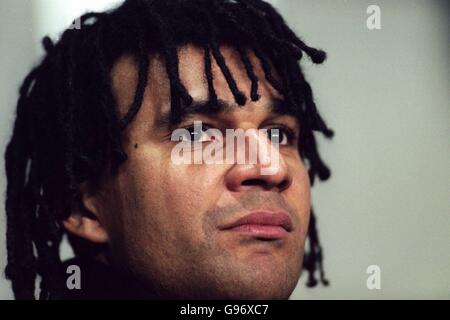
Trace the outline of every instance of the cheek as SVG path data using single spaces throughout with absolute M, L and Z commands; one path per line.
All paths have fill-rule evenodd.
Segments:
M 123 190 L 128 190 L 132 195 L 126 202 L 126 206 L 131 209 L 123 212 L 132 212 L 129 218 L 130 229 L 135 230 L 144 228 L 159 236 L 163 236 L 169 242 L 187 241 L 192 242 L 201 242 L 202 235 L 201 231 L 202 215 L 216 200 L 216 196 L 220 193 L 218 180 L 220 173 L 216 170 L 211 170 L 200 165 L 178 165 L 164 159 L 164 155 L 153 152 L 149 153 L 141 151 L 141 154 L 130 157 L 128 166 L 124 169 Z M 164 236 L 160 233 L 164 230 Z
M 187 231 L 187 233 L 200 236 L 203 214 L 216 202 L 221 190 L 220 187 L 220 172 L 204 165 L 175 165 L 171 163 L 165 167 L 162 177 L 163 181 L 163 192 L 162 201 L 165 206 L 165 212 L 179 223 L 181 228 L 193 228 Z
M 302 238 L 306 237 L 309 222 L 311 206 L 310 183 L 309 176 L 306 167 L 301 163 L 296 162 L 296 164 L 290 167 L 292 171 L 292 184 L 290 188 L 286 191 L 286 195 L 287 199 L 291 205 L 295 210 L 297 212 L 301 227 Z
M 109 206 L 115 208 L 118 218 L 111 242 L 111 246 L 119 256 L 128 260 L 131 267 L 151 265 L 157 270 L 166 268 L 165 261 L 175 261 L 180 254 L 179 250 L 187 245 L 191 246 L 193 241 L 189 236 L 195 233 L 195 214 L 200 212 L 194 211 L 197 193 L 189 189 L 197 187 L 186 176 L 183 172 L 165 161 L 152 149 L 131 152 L 127 161 L 121 168 L 117 181 L 117 200 Z

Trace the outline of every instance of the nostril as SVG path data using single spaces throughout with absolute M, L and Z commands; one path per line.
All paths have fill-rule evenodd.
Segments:
M 247 179 L 242 182 L 242 185 L 247 186 L 266 186 L 267 184 L 264 180 L 260 179 Z
M 289 185 L 289 180 L 287 179 L 283 179 L 283 181 L 282 181 L 278 184 L 278 188 L 281 190 L 282 190 L 286 189 Z

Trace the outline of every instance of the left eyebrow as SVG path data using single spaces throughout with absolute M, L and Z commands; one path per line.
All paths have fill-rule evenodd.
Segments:
M 218 99 L 216 104 L 211 104 L 206 100 L 194 100 L 191 105 L 184 106 L 180 109 L 181 115 L 177 118 L 179 119 L 175 124 L 171 118 L 171 111 L 164 112 L 159 115 L 156 120 L 156 125 L 159 127 L 169 127 L 177 124 L 181 122 L 187 118 L 194 115 L 203 115 L 207 116 L 216 115 L 220 113 L 228 113 L 236 109 L 240 109 L 241 107 L 230 103 L 224 100 Z M 286 105 L 286 103 L 283 99 L 274 98 L 268 106 L 268 112 L 273 114 L 278 115 L 290 114 L 289 109 Z

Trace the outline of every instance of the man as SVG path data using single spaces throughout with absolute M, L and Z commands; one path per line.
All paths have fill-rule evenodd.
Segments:
M 57 44 L 45 37 L 46 57 L 26 78 L 21 89 L 13 135 L 5 155 L 8 184 L 6 206 L 8 263 L 6 271 L 17 299 L 33 299 L 36 275 L 41 275 L 40 299 L 152 298 L 157 299 L 287 299 L 297 284 L 303 263 L 309 273 L 308 286 L 316 285 L 315 272 L 318 267 L 322 282 L 326 284 L 321 263 L 321 250 L 310 205 L 310 187 L 316 176 L 323 180 L 329 178 L 329 171 L 318 155 L 313 130 L 333 136 L 316 110 L 311 89 L 297 62 L 305 52 L 315 64 L 325 61 L 325 52 L 307 46 L 287 26 L 280 15 L 264 1 L 195 0 L 129 1 L 106 13 L 90 13 L 81 17 L 81 28 L 66 30 Z M 269 149 L 277 144 L 270 156 L 278 157 L 271 174 L 262 174 L 264 163 L 177 163 L 173 162 L 174 131 L 182 128 L 188 132 L 183 141 L 197 141 L 201 150 L 211 142 L 205 130 L 212 127 L 222 133 L 230 129 L 264 129 L 271 134 L 265 138 L 256 137 L 258 145 Z M 59 256 L 59 245 L 63 234 L 68 235 L 77 258 L 62 265 Z M 79 265 L 81 272 L 81 289 L 68 290 L 65 273 L 67 265 Z M 303 261 L 303 250 L 308 234 L 310 250 Z M 201 121 L 201 130 L 193 129 L 195 121 Z

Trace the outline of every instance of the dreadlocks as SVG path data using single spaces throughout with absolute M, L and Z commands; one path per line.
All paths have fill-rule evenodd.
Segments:
M 40 276 L 40 299 L 57 298 L 64 282 L 57 276 L 61 263 L 59 247 L 64 232 L 62 221 L 67 218 L 80 197 L 79 184 L 87 180 L 95 181 L 106 168 L 117 169 L 127 158 L 121 143 L 121 133 L 135 117 L 141 106 L 148 79 L 149 53 L 156 51 L 164 55 L 170 86 L 172 121 L 177 122 L 183 105 L 189 105 L 193 100 L 179 79 L 177 48 L 191 42 L 204 50 L 205 77 L 207 81 L 210 102 L 213 106 L 217 98 L 213 83 L 210 59 L 214 58 L 225 78 L 237 104 L 243 107 L 248 96 L 240 90 L 218 46 L 229 43 L 237 49 L 251 83 L 251 92 L 247 93 L 252 101 L 258 101 L 258 81 L 246 51 L 251 49 L 261 62 L 266 79 L 286 100 L 287 110 L 280 110 L 294 115 L 299 119 L 301 127 L 299 149 L 302 159 L 307 162 L 312 185 L 316 177 L 322 180 L 328 179 L 331 173 L 319 156 L 313 131 L 321 132 L 329 139 L 333 134 L 317 111 L 310 86 L 304 76 L 298 62 L 305 53 L 315 63 L 322 63 L 326 57 L 325 52 L 310 47 L 298 38 L 272 6 L 260 0 L 127 0 L 117 9 L 103 13 L 89 13 L 80 17 L 81 29 L 67 29 L 55 44 L 47 36 L 43 41 L 46 54 L 42 62 L 27 75 L 21 87 L 13 133 L 5 154 L 6 171 L 8 184 L 6 198 L 8 263 L 5 271 L 17 299 L 35 299 L 35 279 Z M 110 71 L 117 58 L 126 53 L 132 54 L 138 63 L 138 81 L 133 101 L 127 113 L 120 120 L 117 116 L 111 85 Z M 327 284 L 322 267 L 322 252 L 317 232 L 314 214 L 312 213 L 308 234 L 310 248 L 305 257 L 305 267 L 309 274 L 307 286 L 315 286 L 317 282 L 315 275 L 318 270 L 322 284 Z M 273 68 L 278 72 L 279 77 L 274 77 Z

